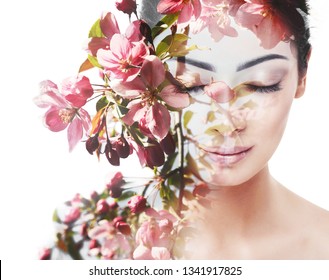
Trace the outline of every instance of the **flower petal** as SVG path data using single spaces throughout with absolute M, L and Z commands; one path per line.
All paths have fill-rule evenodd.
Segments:
M 154 89 L 156 88 L 164 81 L 165 77 L 165 70 L 163 65 L 161 61 L 157 56 L 151 55 L 146 57 L 145 61 L 143 63 L 140 74 L 142 78 L 146 85 Z
M 169 130 L 170 126 L 170 120 L 171 120 L 169 112 L 167 108 L 163 105 L 157 102 L 152 106 L 150 107 L 146 114 L 146 121 L 152 134 L 158 139 L 161 140 L 166 136 Z
M 64 130 L 68 125 L 68 123 L 63 122 L 63 121 L 60 115 L 60 111 L 61 109 L 55 107 L 51 107 L 46 113 L 45 115 L 45 119 L 44 120 L 46 125 L 51 131 L 56 132 Z
M 69 145 L 69 151 L 71 152 L 79 141 L 80 141 L 83 135 L 83 129 L 81 120 L 78 118 L 74 118 L 68 128 L 67 133 Z
M 159 95 L 165 103 L 174 108 L 178 108 L 179 109 L 187 107 L 190 103 L 189 95 L 186 93 L 181 91 L 177 86 L 173 85 L 167 85 L 159 94 Z
M 100 26 L 103 34 L 110 40 L 114 34 L 120 33 L 120 30 L 117 21 L 115 17 L 111 12 L 106 12 L 108 13 L 103 13 L 100 20 Z

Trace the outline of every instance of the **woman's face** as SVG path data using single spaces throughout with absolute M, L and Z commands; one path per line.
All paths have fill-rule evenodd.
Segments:
M 259 39 L 249 30 L 236 26 L 238 37 L 224 37 L 220 42 L 214 42 L 206 32 L 196 35 L 191 35 L 188 45 L 197 44 L 202 50 L 192 51 L 187 55 L 184 63 L 178 62 L 176 72 L 178 77 L 189 89 L 194 102 L 186 111 L 192 111 L 193 115 L 189 125 L 191 136 L 191 140 L 196 146 L 194 157 L 198 163 L 203 179 L 207 182 L 217 186 L 235 186 L 247 182 L 264 168 L 277 147 L 283 134 L 293 99 L 302 95 L 304 91 L 305 79 L 298 79 L 297 61 L 293 44 L 282 42 L 272 49 L 261 48 Z

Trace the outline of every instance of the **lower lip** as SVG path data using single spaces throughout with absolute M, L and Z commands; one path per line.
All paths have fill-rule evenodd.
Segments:
M 247 155 L 251 149 L 249 149 L 247 150 L 236 154 L 228 155 L 223 155 L 215 153 L 208 153 L 210 159 L 216 163 L 220 164 L 222 166 L 231 166 L 243 160 Z

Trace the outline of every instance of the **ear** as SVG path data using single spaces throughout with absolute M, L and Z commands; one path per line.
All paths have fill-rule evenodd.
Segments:
M 306 79 L 307 75 L 306 74 L 300 79 L 299 80 L 299 81 L 295 95 L 295 98 L 299 98 L 303 96 L 306 88 Z
M 299 98 L 304 95 L 304 94 L 306 87 L 307 69 L 307 67 L 306 66 L 305 72 L 304 72 L 302 77 L 300 78 L 299 79 L 298 86 L 295 94 L 295 98 Z M 310 49 L 307 55 L 306 61 L 307 59 L 307 66 L 308 64 L 309 60 L 311 55 L 312 49 Z

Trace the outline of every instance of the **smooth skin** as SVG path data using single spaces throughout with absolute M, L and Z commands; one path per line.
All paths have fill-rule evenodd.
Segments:
M 196 215 L 200 218 L 196 221 L 199 232 L 188 246 L 189 253 L 188 257 L 192 259 L 329 259 L 329 212 L 309 202 L 290 191 L 272 177 L 268 167 L 268 162 L 279 144 L 284 132 L 293 100 L 304 95 L 306 83 L 306 75 L 299 77 L 294 45 L 283 41 L 272 49 L 265 49 L 260 46 L 260 40 L 250 31 L 235 25 L 239 35 L 235 38 L 225 37 L 218 43 L 213 42 L 207 34 L 191 35 L 190 44 L 202 42 L 202 46 L 207 46 L 207 50 L 189 52 L 187 57 L 192 63 L 179 63 L 176 70 L 181 81 L 190 88 L 201 86 L 196 97 L 211 100 L 202 93 L 202 87 L 213 82 L 223 81 L 231 88 L 244 88 L 251 91 L 242 103 L 238 97 L 235 102 L 219 105 L 227 114 L 211 123 L 203 122 L 212 107 L 197 102 L 188 109 L 196 112 L 194 120 L 197 125 L 191 126 L 195 136 L 194 140 L 198 147 L 197 151 L 207 163 L 206 165 L 199 162 L 201 173 L 212 191 L 207 197 L 209 206 L 200 210 Z M 251 148 L 242 159 L 237 161 L 223 160 L 226 156 L 204 152 L 204 148 L 214 149 L 227 144 L 231 147 L 240 146 Z M 242 120 L 243 125 L 237 125 L 230 117 L 230 121 L 224 120 L 233 109 L 239 109 L 248 99 L 257 104 L 249 115 Z M 232 125 L 232 131 L 224 133 L 220 130 L 223 123 Z M 205 135 L 204 130 L 217 124 L 218 128 L 213 133 Z M 283 163 L 281 168 L 294 168 L 286 167 Z

